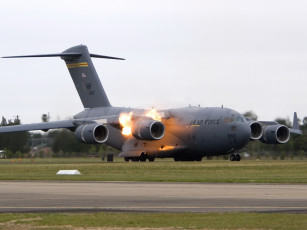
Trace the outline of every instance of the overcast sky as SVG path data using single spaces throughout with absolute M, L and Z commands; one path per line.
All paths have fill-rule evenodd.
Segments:
M 95 1 L 88 0 L 58 1 L 37 1 L 33 0 L 21 1 L 1 1 L 0 14 L 0 56 L 32 54 L 57 53 L 79 44 L 86 44 L 91 53 L 125 58 L 125 61 L 94 59 L 94 64 L 111 103 L 114 106 L 161 109 L 183 107 L 190 105 L 213 106 L 224 106 L 242 113 L 249 110 L 256 112 L 260 120 L 272 120 L 278 117 L 292 117 L 293 112 L 297 110 L 299 118 L 307 117 L 307 1 L 238 0 L 186 1 L 149 0 Z M 1 79 L 0 102 L 0 115 L 10 119 L 19 114 L 23 123 L 41 122 L 41 114 L 50 112 L 51 120 L 67 119 L 83 109 L 82 105 L 64 62 L 59 58 L 33 58 L 31 59 L 0 59 Z

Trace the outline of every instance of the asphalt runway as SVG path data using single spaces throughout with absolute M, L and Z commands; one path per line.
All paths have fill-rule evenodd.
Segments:
M 2 181 L 0 184 L 0 212 L 32 212 L 55 211 L 142 211 L 153 212 L 157 211 L 170 212 L 228 212 L 232 211 L 245 212 L 284 212 L 307 213 L 307 185 L 299 184 L 249 184 L 177 183 L 118 182 L 48 182 Z

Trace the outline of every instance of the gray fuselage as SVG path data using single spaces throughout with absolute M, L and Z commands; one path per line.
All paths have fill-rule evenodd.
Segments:
M 157 157 L 173 157 L 177 155 L 182 155 L 193 157 L 200 157 L 214 155 L 222 155 L 230 153 L 241 148 L 249 142 L 251 135 L 250 123 L 239 113 L 231 109 L 218 107 L 208 107 L 204 108 L 198 107 L 188 107 L 184 108 L 164 110 L 158 111 L 167 115 L 161 120 L 165 126 L 165 134 L 163 138 L 159 140 L 139 140 L 131 136 L 125 136 L 121 133 L 121 129 L 108 126 L 109 130 L 109 137 L 106 144 L 125 152 L 129 151 L 139 153 L 145 153 L 150 156 Z M 128 112 L 141 113 L 146 110 L 115 107 L 104 107 L 102 108 L 86 109 L 73 118 L 78 119 L 93 117 L 100 117 L 117 116 L 122 113 L 130 113 Z

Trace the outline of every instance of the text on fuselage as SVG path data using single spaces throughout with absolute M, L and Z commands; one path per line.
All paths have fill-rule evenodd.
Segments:
M 191 120 L 190 125 L 199 125 L 197 126 L 206 125 L 216 125 L 220 124 L 220 120 Z

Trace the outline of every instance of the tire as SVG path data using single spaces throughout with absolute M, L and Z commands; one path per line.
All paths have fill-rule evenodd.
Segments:
M 149 162 L 154 162 L 155 158 L 153 157 L 148 157 Z
M 230 154 L 230 161 L 236 161 L 236 157 L 235 154 Z

